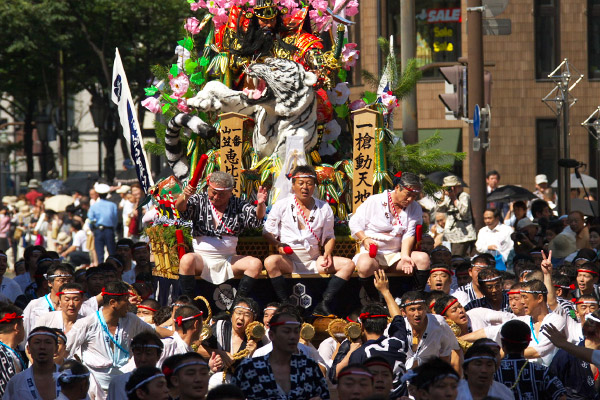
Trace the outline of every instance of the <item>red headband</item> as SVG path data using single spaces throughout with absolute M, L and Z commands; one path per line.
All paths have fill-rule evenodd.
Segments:
M 391 366 L 387 363 L 382 361 L 371 361 L 373 362 L 369 362 L 362 365 L 366 367 L 373 366 L 381 366 L 385 367 L 391 371 L 393 372 L 393 370 Z
M 433 309 L 435 305 L 435 301 L 431 303 L 429 307 L 430 310 L 434 310 Z
M 153 312 L 156 312 L 157 310 L 147 306 L 142 305 L 138 305 L 137 308 L 140 308 L 149 310 Z
M 573 302 L 577 305 L 578 304 L 593 304 L 598 305 L 598 301 L 588 300 L 580 300 Z
M 389 317 L 387 315 L 383 315 L 371 314 L 367 312 L 368 313 L 362 313 L 359 315 L 359 319 L 361 320 L 365 319 L 380 318 L 385 318 Z
M 355 322 L 353 323 L 357 322 L 353 320 L 348 317 L 346 317 L 346 320 L 349 322 Z
M 176 322 L 178 326 L 182 326 L 183 322 L 189 320 L 195 319 L 202 316 L 204 312 L 200 312 L 200 313 L 193 316 L 187 317 L 177 316 L 179 317 L 175 318 L 175 322 Z
M 595 271 L 583 269 L 578 269 L 577 271 L 578 273 L 581 272 L 592 274 L 599 275 L 599 273 Z
M 103 286 L 101 293 L 102 296 L 108 295 L 109 296 L 123 296 L 132 294 L 130 292 L 118 293 L 112 293 L 106 292 L 104 287 Z
M 520 294 L 520 290 L 516 290 L 518 291 L 508 291 L 507 294 L 508 295 Z
M 574 290 L 576 285 L 572 284 L 568 286 L 558 285 L 552 285 L 556 288 L 561 288 L 567 290 Z
M 459 301 L 456 299 L 454 299 L 444 308 L 440 314 L 441 315 L 443 316 L 447 310 L 457 302 Z
M 15 320 L 24 318 L 23 316 L 19 316 L 15 313 L 7 313 L 1 320 L 0 318 L 0 323 L 5 323 L 3 322 L 9 323 Z
M 435 268 L 430 270 L 430 274 L 431 274 L 435 272 L 440 272 L 438 271 L 444 272 L 450 275 L 451 276 L 455 275 L 454 274 L 451 270 L 444 268 Z

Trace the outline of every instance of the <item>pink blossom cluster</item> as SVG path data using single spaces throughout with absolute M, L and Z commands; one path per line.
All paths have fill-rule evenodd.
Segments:
M 333 22 L 333 16 L 326 10 L 331 10 L 335 15 L 342 14 L 346 17 L 350 17 L 358 14 L 358 8 L 359 4 L 357 0 L 309 0 L 309 2 L 314 9 L 310 11 L 309 15 L 312 21 L 315 25 L 316 30 L 320 32 L 327 31 L 331 26 Z

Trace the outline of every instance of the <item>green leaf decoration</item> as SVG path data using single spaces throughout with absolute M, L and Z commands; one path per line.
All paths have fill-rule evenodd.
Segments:
M 206 57 L 202 57 L 200 60 L 200 66 L 205 67 L 209 65 L 209 59 Z
M 369 104 L 373 104 L 377 99 L 377 93 L 368 91 L 365 91 L 364 94 L 363 100 L 367 105 Z
M 169 74 L 170 74 L 174 77 L 176 77 L 179 73 L 179 69 L 177 65 L 178 64 L 172 64 L 170 71 L 169 69 Z
M 206 80 L 205 75 L 203 72 L 193 74 L 190 78 L 190 81 L 195 84 L 198 85 L 202 85 Z
M 152 86 L 148 88 L 144 88 L 144 89 L 146 96 L 151 96 L 155 95 L 158 91 L 158 88 L 154 87 L 156 86 Z
M 164 100 L 170 103 L 176 103 L 177 101 L 178 100 L 166 94 L 163 94 L 162 97 Z
M 338 118 L 344 119 L 345 118 L 349 115 L 349 108 L 346 104 L 342 104 L 342 105 L 337 106 L 334 108 Z
M 188 0 L 186 1 L 190 4 L 194 4 L 195 2 L 195 0 Z
M 190 51 L 193 49 L 193 42 L 190 37 L 186 37 L 186 38 L 176 42 L 187 50 Z
M 345 82 L 347 78 L 347 71 L 345 69 L 341 68 L 339 69 L 338 75 L 339 79 L 343 82 Z
M 189 75 L 193 74 L 198 65 L 199 64 L 195 62 L 190 59 L 187 59 L 185 63 L 185 72 Z
M 166 104 L 162 106 L 162 113 L 164 114 L 169 110 L 170 106 L 169 104 Z

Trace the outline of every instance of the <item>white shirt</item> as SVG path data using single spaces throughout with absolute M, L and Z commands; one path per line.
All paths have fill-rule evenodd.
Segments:
M 8 277 L 4 276 L 0 285 L 0 294 L 4 295 L 7 298 L 13 303 L 18 296 L 23 294 L 23 291 L 18 283 Z
M 388 191 L 369 196 L 365 202 L 359 206 L 350 219 L 349 226 L 352 236 L 356 239 L 356 233 L 362 231 L 369 237 L 373 239 L 377 245 L 379 251 L 383 254 L 388 254 L 397 252 L 401 249 L 401 244 L 403 239 L 415 236 L 416 226 L 422 223 L 422 207 L 416 202 L 411 202 L 406 209 L 402 209 L 398 214 L 400 223 L 393 212 L 389 210 Z M 368 252 L 362 245 L 361 252 Z
M 494 326 L 501 325 L 506 322 L 510 320 L 516 318 L 514 314 L 506 312 L 493 310 L 485 308 L 478 307 L 467 311 L 466 313 L 469 319 L 469 325 L 474 332 L 480 329 L 484 329 L 490 326 Z
M 108 391 L 107 400 L 118 400 L 127 399 L 127 393 L 125 387 L 127 382 L 133 372 L 129 372 L 115 377 L 111 380 Z
M 193 351 L 192 347 L 185 342 L 179 334 L 175 331 L 172 336 L 161 339 L 164 346 L 163 351 L 157 365 L 162 365 L 165 359 L 171 356 L 178 354 L 184 354 Z
M 338 343 L 333 337 L 329 337 L 322 341 L 318 348 L 319 355 L 322 357 L 329 367 L 331 367 L 333 360 L 333 355 L 337 347 Z
M 87 236 L 84 230 L 82 229 L 72 234 L 72 246 L 76 246 L 76 251 L 81 251 L 85 252 L 89 250 L 88 249 L 86 245 L 87 243 Z
M 29 367 L 29 368 L 15 375 L 9 380 L 2 400 L 41 400 L 42 398 L 37 390 L 33 376 L 33 367 Z M 57 383 L 56 388 L 57 397 L 60 392 L 60 387 Z M 56 372 L 58 372 L 59 366 L 55 364 Z
M 56 311 L 55 306 L 51 298 L 50 294 L 40 297 L 29 302 L 29 303 L 25 308 L 23 312 L 23 319 L 26 335 L 28 335 L 35 325 L 35 321 L 39 319 L 44 315 L 52 311 Z
M 483 253 L 489 253 L 494 256 L 496 251 L 501 254 L 504 261 L 506 261 L 510 252 L 513 248 L 514 244 L 510 236 L 513 232 L 512 228 L 499 222 L 494 229 L 490 229 L 487 225 L 480 229 L 477 236 L 477 240 L 475 245 L 478 252 Z M 496 246 L 497 251 L 488 250 L 488 246 Z
M 307 251 L 315 250 L 319 251 L 319 245 L 325 243 L 327 240 L 335 238 L 334 227 L 334 215 L 330 206 L 324 201 L 313 198 L 314 204 L 308 215 L 304 214 L 309 223 L 307 224 L 301 214 L 295 202 L 295 196 L 290 196 L 275 203 L 269 213 L 266 221 L 264 224 L 263 230 L 272 234 L 282 242 L 287 244 L 293 248 L 303 248 Z M 304 229 L 299 229 L 299 223 L 301 223 Z
M 32 329 L 36 327 L 43 326 L 53 328 L 60 329 L 64 331 L 64 321 L 62 311 L 55 311 L 44 314 L 40 318 L 36 319 L 33 323 Z M 77 315 L 77 320 L 84 318 L 84 316 L 80 314 Z
M 434 357 L 447 357 L 451 355 L 452 350 L 458 350 L 459 346 L 456 337 L 446 322 L 444 317 L 433 314 L 426 314 L 428 319 L 427 326 L 415 352 L 410 345 L 407 354 L 406 368 L 407 370 L 413 367 L 416 360 L 419 365 Z M 405 317 L 405 321 L 407 332 L 407 341 L 412 344 L 412 328 L 407 319 Z
M 488 392 L 488 396 L 497 398 L 501 400 L 515 400 L 514 395 L 510 388 L 499 382 L 493 381 Z M 458 393 L 456 398 L 462 400 L 473 400 L 468 384 L 467 380 L 461 379 L 458 386 Z
M 529 361 L 539 363 L 547 367 L 549 367 L 553 357 L 558 350 L 546 336 L 542 333 L 543 328 L 549 324 L 551 324 L 560 331 L 564 331 L 566 329 L 567 325 L 566 317 L 550 311 L 544 318 L 540 327 L 539 335 L 532 330 L 532 339 L 529 346 L 535 349 L 541 357 L 537 359 L 532 359 Z M 517 317 L 516 318 L 526 323 L 531 328 L 532 318 L 528 314 L 527 316 Z

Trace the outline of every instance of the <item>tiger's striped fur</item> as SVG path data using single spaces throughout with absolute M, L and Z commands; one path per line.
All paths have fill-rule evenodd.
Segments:
M 165 151 L 169 165 L 173 170 L 174 175 L 181 181 L 185 180 L 188 176 L 189 172 L 189 163 L 185 154 L 185 150 L 180 141 L 180 131 L 183 126 L 201 137 L 206 139 L 216 135 L 216 131 L 214 127 L 204 122 L 201 118 L 183 113 L 180 113 L 171 119 L 168 123 L 165 135 Z M 184 134 L 188 137 L 190 137 L 189 131 L 184 130 Z
M 253 146 L 261 158 L 276 153 L 281 160 L 285 160 L 286 141 L 289 136 L 303 136 L 305 150 L 310 150 L 316 145 L 318 138 L 316 130 L 317 126 L 316 99 L 313 87 L 317 80 L 316 74 L 306 71 L 302 65 L 290 60 L 275 58 L 269 58 L 263 63 L 252 64 L 246 71 L 247 76 L 251 79 L 255 78 L 262 79 L 266 84 L 267 89 L 264 95 L 256 100 L 248 97 L 243 91 L 235 91 L 218 81 L 208 82 L 202 91 L 188 101 L 188 106 L 207 111 L 234 112 L 250 116 L 254 119 Z

